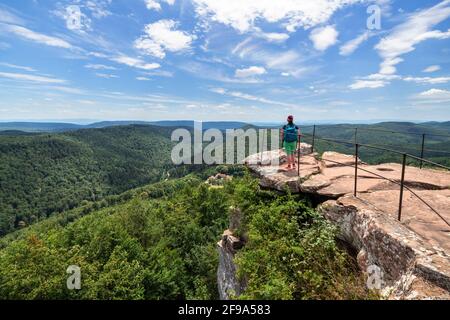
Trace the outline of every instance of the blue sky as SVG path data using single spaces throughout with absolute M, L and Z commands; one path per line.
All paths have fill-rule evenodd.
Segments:
M 294 114 L 299 120 L 433 120 L 450 121 L 450 1 L 336 0 L 258 0 L 81 0 L 61 1 L 39 0 L 0 0 L 0 121 L 17 120 L 63 120 L 84 119 L 107 120 L 156 120 L 169 119 L 271 121 L 283 121 L 287 114 Z M 380 13 L 380 26 L 376 25 L 378 9 Z

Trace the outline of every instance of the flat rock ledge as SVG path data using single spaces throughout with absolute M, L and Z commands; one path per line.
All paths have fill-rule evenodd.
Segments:
M 325 201 L 317 208 L 326 218 L 340 228 L 340 238 L 349 244 L 358 252 L 357 263 L 370 280 L 377 273 L 377 280 L 374 285 L 386 299 L 450 299 L 450 228 L 411 193 L 405 190 L 401 223 L 397 220 L 399 187 L 395 182 L 399 182 L 401 175 L 401 166 L 397 164 L 368 165 L 353 156 L 332 152 L 325 152 L 320 159 L 317 154 L 313 154 L 311 146 L 302 143 L 299 177 L 297 171 L 286 171 L 283 165 L 286 161 L 286 156 L 282 150 L 269 151 L 251 156 L 243 162 L 260 178 L 260 186 L 283 192 L 304 193 L 318 196 Z M 446 220 L 450 220 L 450 173 L 440 170 L 422 169 L 407 166 L 406 171 L 405 184 L 437 210 Z M 354 183 L 354 164 L 358 160 L 358 197 L 353 197 Z M 378 174 L 390 180 L 381 179 Z

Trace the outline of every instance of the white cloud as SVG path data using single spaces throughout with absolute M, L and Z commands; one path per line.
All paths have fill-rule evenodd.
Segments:
M 419 101 L 416 102 L 421 103 L 446 103 L 450 102 L 450 91 L 441 89 L 436 89 L 434 88 L 427 91 L 422 92 L 417 95 L 417 96 L 413 97 Z
M 41 76 L 25 74 L 0 72 L 0 77 L 6 78 L 14 80 L 25 81 L 50 84 L 50 83 L 55 84 L 59 84 L 66 83 L 66 80 L 59 79 Z
M 174 73 L 169 71 L 163 70 L 154 70 L 156 71 L 149 72 L 145 72 L 145 75 L 151 76 L 162 77 L 169 77 L 167 78 L 173 77 Z
M 377 73 L 376 74 L 372 74 L 364 78 L 364 79 L 369 80 L 381 80 L 388 81 L 401 79 L 401 77 L 397 75 L 389 75 Z
M 188 63 L 178 64 L 179 69 L 190 73 L 200 78 L 216 81 L 228 83 L 250 83 L 254 84 L 258 83 L 262 83 L 262 80 L 254 78 L 241 78 L 229 77 L 227 72 L 215 65 L 214 66 L 209 64 L 201 63 L 195 61 L 191 61 Z
M 424 73 L 431 73 L 441 70 L 441 67 L 438 65 L 432 65 L 428 67 L 423 70 Z
M 350 89 L 355 90 L 369 88 L 371 89 L 384 87 L 386 84 L 386 82 L 382 80 L 357 80 L 356 82 L 349 86 Z
M 93 56 L 99 58 L 108 58 L 108 56 L 106 54 L 97 52 L 90 52 L 86 53 L 90 56 Z
M 197 15 L 203 19 L 221 23 L 229 26 L 237 30 L 242 33 L 253 30 L 257 21 L 265 21 L 269 23 L 281 23 L 284 28 L 289 32 L 293 32 L 300 27 L 307 28 L 314 27 L 320 24 L 327 22 L 335 12 L 346 5 L 361 2 L 361 0 L 319 0 L 309 1 L 287 0 L 280 1 L 268 0 L 228 0 L 224 1 L 210 0 L 193 0 L 196 10 Z
M 85 68 L 97 70 L 117 70 L 117 68 L 110 66 L 108 66 L 100 64 L 88 64 L 84 66 L 86 67 Z
M 323 27 L 317 28 L 313 30 L 312 31 L 310 35 L 310 39 L 313 43 L 315 48 L 316 49 L 320 51 L 324 51 L 335 44 L 337 40 L 339 34 L 337 30 L 336 30 L 334 26 L 325 26 L 327 27 Z
M 89 0 L 88 2 L 87 0 L 85 6 L 89 9 L 94 17 L 98 19 L 106 17 L 112 15 L 112 13 L 107 9 L 108 5 L 110 5 L 112 1 L 113 0 L 97 0 L 93 1 Z
M 35 32 L 24 27 L 12 25 L 4 25 L 0 24 L 0 29 L 2 28 L 11 33 L 24 39 L 36 42 L 42 44 L 50 46 L 63 48 L 68 49 L 74 48 L 71 44 L 64 40 L 56 37 L 48 36 L 47 35 Z
M 446 95 L 444 96 L 450 97 L 450 91 L 446 90 L 438 89 L 430 89 L 430 90 L 420 93 L 420 96 L 428 97 L 439 96 Z
M 399 57 L 415 50 L 415 46 L 424 41 L 430 39 L 445 39 L 450 37 L 450 30 L 446 32 L 442 32 L 437 30 L 432 30 L 432 28 L 446 19 L 450 16 L 450 0 L 445 0 L 440 3 L 432 7 L 417 12 L 413 14 L 403 23 L 394 28 L 389 35 L 381 40 L 375 47 L 380 55 L 384 60 L 382 64 L 380 73 L 393 74 L 396 72 L 396 65 L 404 60 Z
M 376 73 L 368 76 L 357 79 L 353 84 L 349 86 L 349 88 L 355 90 L 369 88 L 367 89 L 372 89 L 384 87 L 389 84 L 392 80 L 399 80 L 403 78 L 401 76 L 389 74 Z
M 450 77 L 407 77 L 403 78 L 404 81 L 413 82 L 424 84 L 440 84 L 450 82 Z
M 143 81 L 149 81 L 152 80 L 146 77 L 136 77 L 136 80 Z
M 235 77 L 239 78 L 243 78 L 261 75 L 262 75 L 268 72 L 264 69 L 266 68 L 255 66 L 251 66 L 251 67 L 243 69 L 237 69 L 235 73 Z
M 259 34 L 259 36 L 269 41 L 270 42 L 283 42 L 289 39 L 289 35 L 285 33 L 276 33 L 272 32 L 270 33 L 263 33 Z
M 175 30 L 177 26 L 176 22 L 172 20 L 161 20 L 152 24 L 148 24 L 145 28 L 145 35 L 136 40 L 134 46 L 145 53 L 162 59 L 166 56 L 166 51 L 173 52 L 177 52 L 189 49 L 192 42 L 196 37 L 180 30 Z
M 368 40 L 370 36 L 370 32 L 366 31 L 357 37 L 349 41 L 340 47 L 340 55 L 346 56 L 350 55 L 355 51 L 356 51 L 359 46 L 364 42 Z
M 265 97 L 260 97 L 237 91 L 230 91 L 223 88 L 213 88 L 209 91 L 223 95 L 225 95 L 246 100 L 259 102 L 261 103 L 280 106 L 291 107 L 297 107 L 295 105 L 279 101 L 276 101 L 264 98 Z
M 238 44 L 232 51 L 232 54 L 239 56 L 240 59 L 253 61 L 255 63 L 264 64 L 267 69 L 272 69 L 286 72 L 295 77 L 300 77 L 313 68 L 310 66 L 306 67 L 302 66 L 303 62 L 299 53 L 294 50 L 280 51 L 269 51 L 258 45 L 252 44 L 251 38 L 247 38 L 247 39 Z
M 116 57 L 110 58 L 110 60 L 118 63 L 122 64 L 139 69 L 146 70 L 151 70 L 156 69 L 161 67 L 158 63 L 147 63 L 140 59 L 130 57 L 122 55 Z
M 145 0 L 145 3 L 147 7 L 149 10 L 153 10 L 160 11 L 161 9 L 161 2 L 164 2 L 170 5 L 173 5 L 175 2 L 175 0 Z
M 264 32 L 259 28 L 255 27 L 254 29 L 255 29 L 254 35 L 259 38 L 265 39 L 269 42 L 277 43 L 281 43 L 289 39 L 290 35 L 286 33 L 270 32 Z
M 94 74 L 98 77 L 108 79 L 119 78 L 119 76 L 111 74 L 99 73 Z
M 36 70 L 30 67 L 22 66 L 17 65 L 8 63 L 0 63 L 0 66 L 4 66 L 10 68 L 22 70 L 30 72 L 36 72 Z

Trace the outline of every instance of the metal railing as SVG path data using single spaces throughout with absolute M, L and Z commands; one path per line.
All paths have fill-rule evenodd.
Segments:
M 327 128 L 336 127 L 344 129 L 353 130 L 354 132 L 353 136 L 355 145 L 358 141 L 358 135 L 360 131 L 379 132 L 393 134 L 400 134 L 416 136 L 420 136 L 420 148 L 415 149 L 420 151 L 420 157 L 416 157 L 420 164 L 420 168 L 422 168 L 424 163 L 425 153 L 426 151 L 436 153 L 446 154 L 450 154 L 450 152 L 441 150 L 437 150 L 427 149 L 426 146 L 427 137 L 442 137 L 450 139 L 450 135 L 434 133 L 427 133 L 423 132 L 421 133 L 417 132 L 399 131 L 385 129 L 373 128 L 361 127 L 357 127 L 349 125 L 322 125 Z M 312 135 L 315 136 L 317 127 L 318 128 L 322 126 L 312 125 L 313 129 Z M 304 126 L 307 127 L 312 127 L 310 126 Z M 314 147 L 314 140 L 313 145 Z
M 428 203 L 413 190 L 405 185 L 405 175 L 407 164 L 407 159 L 410 158 L 421 161 L 421 164 L 426 163 L 450 171 L 450 167 L 445 166 L 429 160 L 406 153 L 376 145 L 373 145 L 358 143 L 357 139 L 353 142 L 335 139 L 325 138 L 321 138 L 316 135 L 316 127 L 314 125 L 312 137 L 312 154 L 306 156 L 314 156 L 315 145 L 317 140 L 335 143 L 339 143 L 354 146 L 355 150 L 354 156 L 355 160 L 354 165 L 350 165 L 327 159 L 323 161 L 332 162 L 346 166 L 354 166 L 355 170 L 354 177 L 354 195 L 356 198 L 358 191 L 358 170 L 364 171 L 391 182 L 400 186 L 400 190 L 398 212 L 398 220 L 401 221 L 402 213 L 404 188 L 410 192 L 424 204 L 449 226 L 450 224 L 445 218 Z M 361 147 L 389 152 L 401 155 L 402 157 L 402 166 L 400 182 L 394 180 L 383 176 L 365 169 L 359 166 L 359 161 L 360 149 Z M 302 138 L 306 134 L 299 134 L 297 151 L 298 171 L 298 176 L 300 177 L 301 144 Z M 355 136 L 357 135 L 357 130 Z

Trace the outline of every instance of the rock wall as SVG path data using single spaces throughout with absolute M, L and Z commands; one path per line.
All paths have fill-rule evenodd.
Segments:
M 340 238 L 350 244 L 358 251 L 357 262 L 363 272 L 368 272 L 370 266 L 380 267 L 380 283 L 379 288 L 384 296 L 391 299 L 450 299 L 450 267 L 447 257 L 441 252 L 433 248 L 418 235 L 401 224 L 392 217 L 368 205 L 353 197 L 348 196 L 337 200 L 330 200 L 319 206 L 318 210 L 330 221 L 340 227 Z
M 234 258 L 238 250 L 244 246 L 245 242 L 241 239 L 233 234 L 237 230 L 240 228 L 242 215 L 240 209 L 231 207 L 230 210 L 230 218 L 229 229 L 224 232 L 221 239 L 217 244 L 217 248 L 219 255 L 219 264 L 217 272 L 217 281 L 220 300 L 229 300 L 240 295 L 244 291 L 246 286 L 244 280 L 240 280 L 237 275 L 237 269 L 234 262 Z
M 220 300 L 229 300 L 240 295 L 245 288 L 245 284 L 237 278 L 237 273 L 236 266 L 234 262 L 234 258 L 236 253 L 243 245 L 240 239 L 232 235 L 231 230 L 226 230 L 223 235 L 221 240 L 218 242 L 217 247 L 219 255 L 219 266 L 217 272 L 217 281 Z

